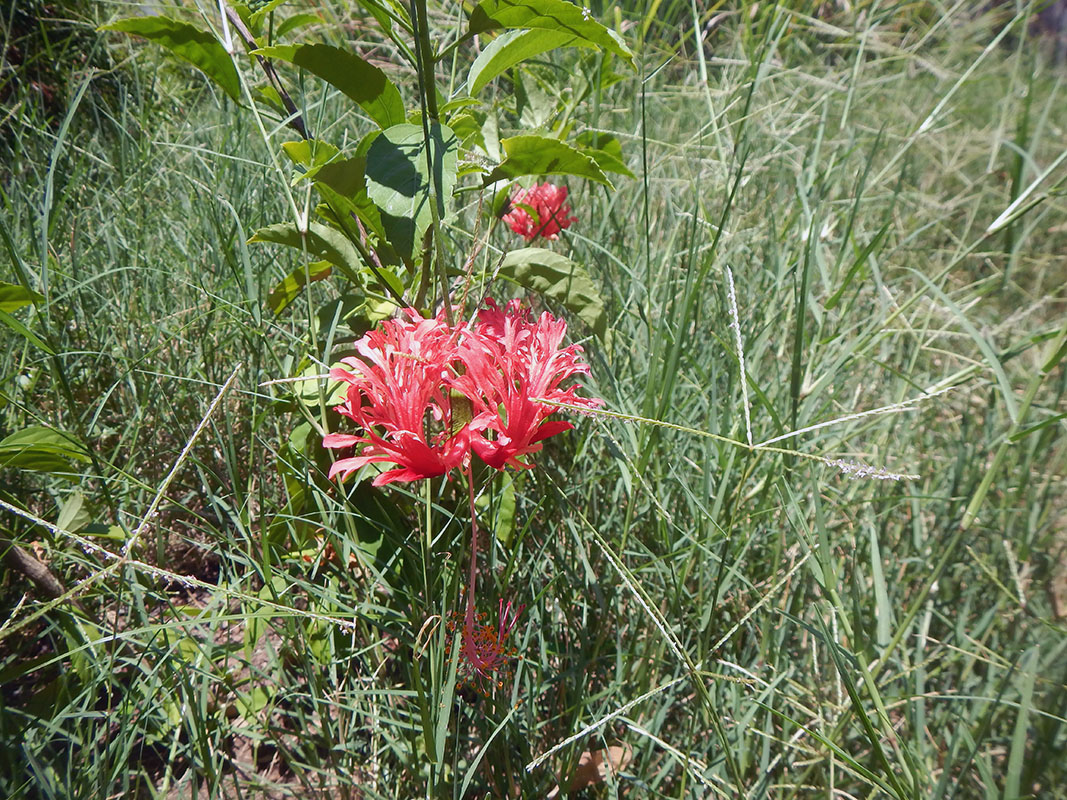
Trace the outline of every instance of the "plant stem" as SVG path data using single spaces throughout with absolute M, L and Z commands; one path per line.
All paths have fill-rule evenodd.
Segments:
M 428 27 L 425 0 L 410 0 L 410 9 L 416 37 L 416 63 L 427 166 L 427 173 L 430 183 L 428 190 L 431 215 L 431 227 L 434 250 L 433 254 L 426 246 L 422 268 L 425 274 L 432 268 L 429 260 L 433 259 L 436 263 L 446 323 L 450 326 L 454 326 L 454 317 L 449 297 L 448 282 L 444 264 L 440 233 L 440 216 L 437 203 L 441 193 L 441 187 L 438 182 L 438 172 L 434 168 L 434 150 L 432 143 L 430 124 L 439 124 L 439 113 L 433 76 L 434 60 Z
M 465 635 L 473 630 L 475 610 L 475 604 L 477 549 L 477 530 L 475 502 L 472 467 L 468 464 L 466 469 L 471 521 L 471 541 L 467 601 L 465 616 Z

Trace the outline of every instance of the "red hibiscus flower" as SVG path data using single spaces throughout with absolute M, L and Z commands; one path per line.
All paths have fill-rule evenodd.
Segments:
M 567 187 L 546 183 L 535 184 L 528 189 L 519 188 L 512 195 L 510 199 L 511 208 L 502 218 L 514 232 L 524 237 L 527 242 L 531 241 L 540 235 L 549 240 L 556 240 L 560 230 L 567 228 L 578 219 L 570 216 L 571 210 L 565 203 L 568 193 Z
M 454 369 L 457 334 L 440 317 L 426 320 L 411 311 L 409 320 L 388 320 L 356 342 L 356 348 L 362 358 L 348 358 L 341 360 L 353 370 L 331 369 L 331 378 L 349 383 L 346 400 L 337 410 L 356 422 L 362 430 L 358 435 L 335 433 L 324 436 L 323 445 L 329 448 L 345 448 L 361 444 L 366 445 L 358 455 L 340 459 L 331 466 L 329 477 L 340 474 L 343 478 L 368 463 L 385 462 L 396 464 L 397 468 L 381 473 L 372 482 L 377 487 L 395 481 L 411 481 L 443 474 L 462 464 L 470 451 L 466 426 L 454 433 L 447 384 Z
M 459 346 L 460 357 L 466 368 L 464 374 L 457 376 L 453 384 L 471 400 L 474 414 L 469 426 L 471 448 L 484 462 L 501 471 L 508 465 L 522 470 L 533 466 L 520 458 L 542 450 L 542 440 L 574 427 L 568 421 L 548 419 L 557 409 L 543 400 L 596 409 L 603 401 L 577 396 L 576 386 L 561 388 L 561 382 L 575 374 L 588 373 L 589 368 L 581 359 L 581 347 L 572 345 L 559 349 L 566 330 L 566 322 L 544 312 L 536 323 L 530 321 L 528 312 L 514 299 L 502 310 L 489 299 L 488 308 L 480 311 L 473 337 L 466 338 Z

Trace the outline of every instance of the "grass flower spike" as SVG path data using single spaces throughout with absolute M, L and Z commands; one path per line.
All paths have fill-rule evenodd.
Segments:
M 528 189 L 517 189 L 510 198 L 511 208 L 502 218 L 514 232 L 522 236 L 528 242 L 541 236 L 549 240 L 556 240 L 560 230 L 567 228 L 578 219 L 570 216 L 571 210 L 565 202 L 568 195 L 567 187 L 547 183 L 535 184 Z

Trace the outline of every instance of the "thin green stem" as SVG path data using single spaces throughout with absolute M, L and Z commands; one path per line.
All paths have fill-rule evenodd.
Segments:
M 438 206 L 442 192 L 438 172 L 434 167 L 435 156 L 444 155 L 436 153 L 430 125 L 439 126 L 439 117 L 433 68 L 436 62 L 433 55 L 426 10 L 426 0 L 410 0 L 410 7 L 417 38 L 416 62 L 427 172 L 430 183 L 428 188 L 434 258 L 430 256 L 428 249 L 424 250 L 422 271 L 430 271 L 435 264 L 440 284 L 441 298 L 446 322 L 450 326 L 454 326 L 454 316 L 451 304 L 441 236 L 441 224 Z

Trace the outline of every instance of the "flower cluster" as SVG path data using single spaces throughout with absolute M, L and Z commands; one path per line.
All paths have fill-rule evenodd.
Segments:
M 510 210 L 501 217 L 514 232 L 522 236 L 528 241 L 532 241 L 540 235 L 549 240 L 556 240 L 560 230 L 567 228 L 578 219 L 570 216 L 571 210 L 565 203 L 568 193 L 567 186 L 557 186 L 549 183 L 535 184 L 528 189 L 518 188 L 510 197 Z
M 542 440 L 573 427 L 569 422 L 549 418 L 557 408 L 551 402 L 596 409 L 603 401 L 579 396 L 575 386 L 561 387 L 566 378 L 589 371 L 578 345 L 561 347 L 567 324 L 545 312 L 535 322 L 516 300 L 501 308 L 490 300 L 472 325 L 449 325 L 442 314 L 425 320 L 412 311 L 406 319 L 388 320 L 356 342 L 358 356 L 342 359 L 348 369 L 334 368 L 329 376 L 348 384 L 345 400 L 337 409 L 358 424 L 358 434 L 331 433 L 324 437 L 324 446 L 337 449 L 363 445 L 358 454 L 336 460 L 329 474 L 346 476 L 368 463 L 382 462 L 396 465 L 373 479 L 376 486 L 437 476 L 468 463 L 472 452 L 495 469 L 531 467 L 526 458 L 542 448 Z

